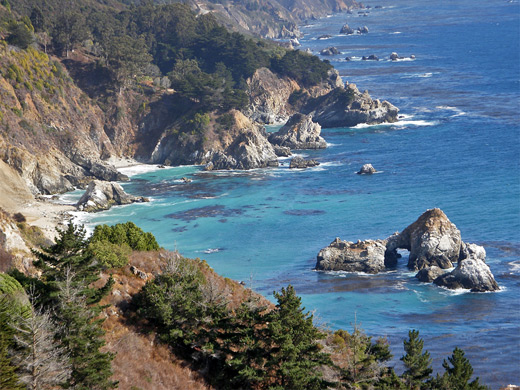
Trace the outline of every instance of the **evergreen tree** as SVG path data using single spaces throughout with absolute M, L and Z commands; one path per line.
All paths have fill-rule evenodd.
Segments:
M 33 251 L 38 259 L 33 264 L 42 271 L 41 283 L 36 283 L 37 293 L 39 297 L 39 304 L 54 305 L 60 292 L 60 284 L 68 277 L 73 277 L 72 286 L 81 289 L 81 294 L 86 296 L 88 304 L 98 302 L 110 289 L 114 281 L 110 278 L 105 286 L 101 289 L 94 288 L 90 285 L 99 279 L 99 274 L 103 267 L 103 263 L 98 261 L 91 250 L 89 250 L 84 227 L 69 222 L 64 230 L 57 229 L 59 234 L 53 245 L 40 251 Z M 36 282 L 32 279 L 21 278 L 21 274 L 16 276 L 26 288 Z
M 34 42 L 34 37 L 33 33 L 30 29 L 25 23 L 21 22 L 12 21 L 8 26 L 9 34 L 7 40 L 9 44 L 17 46 L 21 48 L 21 49 L 25 49 Z
M 480 383 L 478 377 L 474 380 L 470 382 L 471 377 L 473 373 L 473 369 L 468 359 L 464 356 L 464 352 L 460 348 L 455 348 L 451 357 L 448 357 L 448 361 L 444 360 L 443 365 L 445 372 L 442 377 L 436 379 L 436 387 L 440 389 L 451 390 L 486 390 L 488 388 Z
M 8 349 L 10 345 L 10 340 L 8 335 L 0 329 L 0 390 L 21 390 L 26 388 L 19 381 L 18 376 L 15 371 L 17 367 L 12 364 L 11 358 L 8 353 Z
M 247 300 L 243 302 L 236 310 L 231 326 L 226 329 L 227 332 L 224 350 L 230 357 L 227 363 L 227 368 L 223 374 L 223 382 L 228 381 L 233 388 L 255 388 L 266 380 L 266 374 L 265 365 L 267 360 L 269 351 L 266 347 L 269 343 L 266 335 L 267 329 L 267 322 L 266 307 L 261 305 L 258 300 L 250 296 Z
M 82 294 L 81 289 L 73 285 L 71 274 L 66 279 L 61 285 L 57 315 L 59 322 L 63 327 L 59 334 L 60 340 L 69 353 L 71 368 L 71 383 L 75 390 L 104 390 L 116 388 L 118 383 L 109 380 L 112 375 L 111 365 L 114 355 L 108 352 L 99 351 L 105 344 L 104 336 L 105 332 L 101 327 L 103 320 L 99 318 L 100 306 L 88 306 L 86 296 Z
M 404 340 L 404 345 L 405 355 L 401 358 L 406 368 L 402 376 L 405 380 L 406 385 L 410 389 L 420 389 L 428 378 L 429 379 L 432 372 L 433 371 L 431 367 L 432 360 L 428 351 L 423 352 L 424 341 L 419 338 L 419 331 L 415 330 L 411 330 L 409 333 L 409 340 Z
M 313 324 L 313 315 L 304 312 L 305 308 L 301 307 L 301 299 L 296 295 L 293 287 L 290 285 L 286 288 L 282 288 L 280 293 L 274 291 L 274 295 L 278 302 L 275 310 L 271 312 L 268 318 L 269 323 L 267 334 L 272 345 L 269 351 L 269 359 L 265 364 L 270 376 L 271 385 L 270 389 L 284 389 L 303 390 L 322 389 L 328 385 L 317 368 L 326 364 L 331 364 L 330 356 L 320 351 L 320 347 L 317 341 L 325 336 Z

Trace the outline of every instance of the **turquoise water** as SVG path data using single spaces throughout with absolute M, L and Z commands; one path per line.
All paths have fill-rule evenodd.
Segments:
M 386 335 L 393 345 L 395 369 L 401 371 L 402 342 L 410 328 L 419 329 L 437 370 L 456 345 L 464 349 L 479 376 L 494 389 L 510 383 L 520 384 L 520 326 L 520 140 L 519 136 L 520 88 L 520 8 L 518 2 L 457 0 L 448 3 L 404 0 L 385 0 L 383 9 L 371 9 L 368 17 L 340 14 L 305 25 L 302 46 L 316 52 L 334 44 L 343 54 L 329 58 L 345 79 L 381 99 L 387 99 L 399 107 L 404 116 L 398 124 L 322 130 L 322 134 L 329 144 L 326 150 L 298 152 L 321 161 L 320 166 L 306 170 L 288 170 L 288 159 L 279 168 L 238 171 L 203 172 L 199 167 L 180 167 L 141 172 L 133 167 L 132 181 L 124 186 L 129 192 L 153 198 L 151 203 L 119 207 L 97 214 L 82 217 L 90 225 L 131 220 L 156 235 L 163 247 L 180 250 L 186 256 L 204 258 L 217 272 L 245 283 L 267 296 L 289 283 L 294 285 L 308 310 L 314 310 L 318 322 L 329 328 L 352 328 L 355 316 L 369 335 Z M 406 252 L 396 271 L 375 275 L 313 272 L 317 253 L 337 236 L 348 240 L 384 238 L 412 223 L 422 212 L 431 207 L 440 207 L 461 231 L 463 240 L 486 246 L 487 261 L 503 291 L 496 293 L 479 294 L 449 291 L 418 282 L 406 267 Z M 369 35 L 341 36 L 337 32 L 346 21 L 352 27 L 367 25 Z M 370 176 L 355 175 L 363 163 L 372 163 L 381 173 Z M 390 62 L 387 58 L 393 50 L 403 56 L 416 55 L 415 61 Z M 362 55 L 379 55 L 379 63 L 356 60 Z M 184 175 L 194 180 L 187 185 L 178 180 Z M 321 34 L 332 34 L 331 40 L 316 40 Z M 353 61 L 344 61 L 345 56 L 355 57 Z

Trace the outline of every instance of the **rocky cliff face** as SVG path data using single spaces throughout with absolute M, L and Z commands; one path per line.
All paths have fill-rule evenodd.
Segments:
M 105 180 L 117 180 L 124 179 L 115 169 L 101 160 L 119 154 L 105 131 L 104 114 L 96 105 L 92 105 L 87 95 L 76 87 L 61 63 L 34 49 L 20 50 L 12 46 L 0 45 L 0 99 L 3 103 L 0 107 L 0 158 L 17 171 L 33 194 L 48 194 L 67 191 L 80 184 L 89 177 Z
M 290 97 L 293 92 L 301 88 L 295 81 L 288 78 L 282 78 L 273 73 L 272 71 L 266 68 L 259 68 L 247 82 L 248 86 L 248 93 L 250 102 L 246 114 L 255 121 L 266 124 L 281 123 L 285 122 L 296 112 L 295 109 L 289 102 Z
M 327 80 L 316 86 L 307 88 L 287 78 L 282 78 L 265 68 L 260 68 L 248 82 L 250 101 L 247 113 L 253 120 L 267 124 L 287 121 L 294 113 L 302 113 L 311 116 L 313 121 L 325 128 L 336 127 L 348 127 L 363 123 L 373 124 L 387 122 L 396 122 L 399 110 L 389 102 L 372 99 L 367 92 L 361 93 L 353 83 L 344 85 L 341 78 L 336 70 L 331 70 Z
M 263 127 L 253 122 L 239 111 L 234 110 L 227 114 L 229 121 L 225 129 L 221 129 L 216 126 L 208 129 L 205 134 L 205 140 L 201 140 L 197 135 L 192 137 L 188 134 L 165 134 L 156 147 L 151 157 L 151 163 L 165 163 L 174 165 L 183 164 L 208 164 L 208 169 L 250 169 L 278 165 L 277 158 L 273 146 L 267 141 L 267 134 Z
M 215 2 L 190 0 L 189 4 L 201 14 L 212 12 L 221 23 L 235 30 L 261 36 L 267 38 L 289 38 L 298 37 L 300 33 L 297 26 L 306 20 L 320 17 L 335 12 L 361 7 L 363 5 L 353 0 L 256 0 L 243 4 L 239 2 L 225 1 Z
M 321 126 L 313 121 L 311 116 L 298 113 L 290 118 L 287 122 L 278 132 L 274 133 L 269 136 L 269 141 L 273 144 L 292 149 L 324 149 L 327 145 L 326 141 L 320 136 L 321 130 Z

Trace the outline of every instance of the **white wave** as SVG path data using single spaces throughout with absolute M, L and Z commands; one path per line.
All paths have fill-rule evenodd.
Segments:
M 344 165 L 344 164 L 338 161 L 328 161 L 330 162 L 326 162 L 320 163 L 321 168 L 322 167 L 331 167 L 340 166 Z
M 434 126 L 438 124 L 438 121 L 414 120 L 403 120 L 405 121 L 400 121 L 392 123 L 387 123 L 387 122 L 379 124 L 370 124 L 362 123 L 350 128 L 355 129 L 361 129 L 375 127 L 400 127 L 415 126 L 419 127 L 428 126 Z
M 393 35 L 398 34 L 402 34 L 402 32 L 398 31 L 395 32 L 389 33 Z
M 463 111 L 456 107 L 450 106 L 436 106 L 437 109 L 449 111 L 455 112 L 453 113 L 455 114 L 450 117 L 455 117 L 467 115 L 467 113 Z
M 346 277 L 350 275 L 362 276 L 371 277 L 377 277 L 377 275 L 363 272 L 358 272 L 338 271 L 329 271 L 313 270 L 316 272 L 322 272 L 328 275 L 339 277 Z
M 333 147 L 339 146 L 339 144 L 336 144 L 327 142 L 327 146 L 328 148 Z
M 516 261 L 509 262 L 508 264 L 511 268 L 511 271 L 515 273 L 520 273 L 520 260 L 516 260 Z
M 470 289 L 459 288 L 455 289 L 448 289 L 448 288 L 443 286 L 439 286 L 442 291 L 443 295 L 455 296 L 464 294 L 472 292 L 471 291 Z
M 138 165 L 134 165 L 126 167 L 122 167 L 117 169 L 120 173 L 124 174 L 130 177 L 144 173 L 147 173 L 163 169 L 171 169 L 175 167 L 164 167 L 160 168 L 159 165 L 153 164 L 140 164 Z
M 219 248 L 208 248 L 208 249 L 201 251 L 206 254 L 210 254 L 220 252 L 221 249 Z

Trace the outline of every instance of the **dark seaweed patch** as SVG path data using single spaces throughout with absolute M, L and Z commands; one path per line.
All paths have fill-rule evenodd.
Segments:
M 167 219 L 168 218 L 178 219 L 183 221 L 188 222 L 204 217 L 229 217 L 241 215 L 243 214 L 243 210 L 239 209 L 229 209 L 222 205 L 216 205 L 214 206 L 209 206 L 191 209 L 170 214 L 166 215 Z
M 289 215 L 299 216 L 316 215 L 325 214 L 325 210 L 302 209 L 295 209 L 293 210 L 286 210 L 285 209 L 284 214 Z

